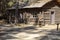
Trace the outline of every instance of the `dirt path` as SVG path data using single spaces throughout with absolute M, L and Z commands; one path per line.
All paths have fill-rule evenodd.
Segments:
M 0 40 L 57 40 L 55 39 L 60 40 L 60 31 L 56 31 L 56 25 L 47 25 L 43 27 L 38 27 L 36 28 L 32 26 L 23 28 L 19 28 L 15 27 L 16 28 L 11 28 L 8 30 L 4 32 L 8 32 L 8 33 L 2 36 L 0 36 Z

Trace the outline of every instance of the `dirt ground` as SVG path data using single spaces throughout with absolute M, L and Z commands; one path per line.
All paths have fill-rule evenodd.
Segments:
M 57 31 L 56 27 L 57 29 L 57 25 L 47 25 L 47 24 L 44 26 L 40 27 L 37 25 L 38 26 L 30 25 L 22 25 L 22 24 L 19 26 L 14 26 L 16 25 L 12 26 L 4 25 L 5 26 L 1 25 L 0 28 L 0 29 L 4 29 L 0 32 L 0 40 L 60 40 L 60 24 L 59 26 L 59 30 Z M 24 26 L 26 27 L 23 27 Z

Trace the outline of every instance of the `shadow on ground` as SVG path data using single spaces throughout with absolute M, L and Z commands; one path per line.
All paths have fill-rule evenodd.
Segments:
M 10 35 L 6 35 L 8 36 L 4 36 L 0 37 L 0 40 L 4 40 L 13 39 L 19 39 L 16 37 L 14 37 Z
M 21 32 L 25 32 L 27 30 L 36 30 L 36 28 L 32 26 L 28 26 L 30 27 L 18 28 L 19 27 L 15 28 L 12 28 L 3 30 L 3 32 L 0 32 L 0 39 L 3 40 L 8 39 L 12 39 L 16 37 L 11 36 L 11 35 L 20 33 Z M 8 28 L 9 28 L 9 27 L 8 26 Z M 16 38 L 16 39 L 17 39 L 18 38 Z
M 13 33 L 17 34 L 18 33 L 23 32 L 27 30 L 36 30 L 36 28 L 32 26 L 28 26 L 30 27 L 18 28 L 10 28 L 9 30 L 9 26 L 7 29 L 1 30 L 4 32 L 0 32 L 0 36 L 10 33 L 10 34 Z
M 55 30 L 51 30 L 48 32 L 51 32 L 46 35 L 41 37 L 42 38 L 38 40 L 60 40 L 60 31 Z
M 10 39 L 14 39 L 12 38 L 17 39 L 19 39 L 10 35 L 21 33 L 19 32 L 25 32 L 29 34 L 34 34 L 37 33 L 35 34 L 46 32 L 50 32 L 48 33 L 44 36 L 38 37 L 34 39 L 41 40 L 60 40 L 60 31 L 56 31 L 56 29 L 52 30 L 50 30 L 50 31 L 45 29 L 37 31 L 38 32 L 31 32 L 34 30 L 39 30 L 35 28 L 37 27 L 30 26 L 29 27 L 19 28 L 11 28 L 7 30 L 4 30 L 5 33 L 0 33 L 0 40 Z

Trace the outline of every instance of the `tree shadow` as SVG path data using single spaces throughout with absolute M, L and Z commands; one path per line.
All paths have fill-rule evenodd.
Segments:
M 26 30 L 35 30 L 35 27 L 31 26 L 27 27 L 21 28 L 12 28 L 8 30 L 5 31 L 8 32 L 15 32 L 13 31 L 18 32 L 24 32 Z
M 20 32 L 25 32 L 26 30 L 36 30 L 36 28 L 32 26 L 24 27 L 24 28 L 10 28 L 8 27 L 7 29 L 2 30 L 3 31 L 3 33 L 0 32 L 0 36 L 5 35 L 5 34 L 11 34 L 11 33 L 14 33 L 14 34 L 20 33 Z M 8 28 L 9 28 L 9 29 Z
M 5 29 L 3 33 L 0 33 L 0 36 L 1 40 L 10 39 L 17 39 L 17 37 L 11 36 L 22 32 L 25 32 L 27 30 L 35 30 L 35 27 L 31 26 L 27 26 L 29 27 L 19 28 L 13 28 L 6 30 Z M 3 36 L 3 37 L 2 38 L 2 36 Z M 4 36 L 5 36 L 5 37 L 4 38 Z
M 55 29 L 53 30 L 48 31 L 51 33 L 49 33 L 44 36 L 42 36 L 42 38 L 38 40 L 60 40 L 60 31 L 56 31 Z
M 34 29 L 39 31 L 30 30 L 32 31 L 24 31 L 27 33 L 31 34 L 35 34 L 44 32 L 48 32 L 48 30 L 44 29 L 42 30 Z
M 1 37 L 0 36 L 0 40 L 4 40 L 13 39 L 19 39 L 16 37 L 14 37 L 10 35 L 6 35 Z
M 30 26 L 28 27 L 22 28 L 25 30 L 35 30 L 36 28 L 37 27 Z

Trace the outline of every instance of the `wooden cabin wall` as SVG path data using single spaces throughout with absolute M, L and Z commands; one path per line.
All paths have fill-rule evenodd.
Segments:
M 23 14 L 22 15 L 23 18 L 21 19 L 28 18 L 27 20 L 29 24 L 30 21 L 31 22 L 35 22 L 36 20 L 36 16 L 38 16 L 39 20 L 38 21 L 41 19 L 42 19 L 42 21 L 46 24 L 51 24 L 51 12 L 54 11 L 55 15 L 55 20 L 54 18 L 55 23 L 53 24 L 60 23 L 60 7 L 56 6 L 49 8 L 31 8 L 23 9 L 19 9 L 19 14 Z M 20 19 L 19 21 L 21 21 Z M 12 14 L 12 13 L 11 12 L 11 14 Z M 20 18 L 20 17 L 19 16 L 19 18 Z M 43 18 L 41 18 L 41 17 L 42 17 Z
M 42 24 L 46 23 L 45 24 L 50 24 L 50 13 L 48 11 L 47 12 L 44 12 L 44 9 L 40 9 L 40 8 L 30 8 L 30 9 L 22 9 L 22 10 L 20 10 L 20 13 L 23 13 L 23 18 L 25 18 L 25 13 L 28 18 L 27 21 L 28 20 L 28 24 L 29 22 L 35 22 L 36 21 L 36 18 L 38 16 L 38 23 L 39 21 L 42 21 Z M 29 15 L 27 16 L 27 15 Z M 29 17 L 28 16 L 29 16 Z
M 27 18 L 28 23 L 33 21 L 33 13 L 32 15 L 33 11 L 32 9 L 22 9 L 18 11 L 20 12 L 18 13 L 22 14 L 23 18 L 21 19 L 25 20 Z
M 39 16 L 43 16 L 43 20 L 44 24 L 50 24 L 50 11 L 46 9 L 49 9 L 47 8 L 41 8 L 41 12 L 40 10 L 41 14 L 40 12 L 41 15 Z
M 60 23 L 60 7 L 56 6 L 50 8 L 46 8 L 47 11 L 44 11 L 44 14 L 45 24 L 51 24 L 51 20 L 52 22 L 51 17 L 51 12 L 53 11 L 55 14 L 55 20 L 54 18 L 55 23 L 52 24 L 55 24 Z M 43 10 L 44 10 L 44 9 L 43 8 Z
M 59 8 L 55 8 L 55 23 L 60 23 L 60 8 L 58 7 Z
M 29 9 L 24 9 L 20 10 L 20 14 L 22 10 L 23 16 L 23 18 L 26 18 L 27 16 L 28 20 L 27 18 L 29 24 L 29 22 L 35 22 L 36 18 L 36 16 L 40 16 L 38 15 L 41 9 L 36 8 L 33 8 Z M 25 16 L 26 13 L 26 17 Z
M 53 22 L 53 24 L 60 23 L 60 7 L 57 5 L 57 2 L 54 2 L 54 1 L 50 2 L 46 4 L 42 7 L 42 11 L 44 11 L 44 15 L 45 17 L 44 18 L 45 19 L 45 24 L 52 24 L 52 22 Z M 53 15 L 52 11 L 54 12 L 55 17 L 54 17 L 53 18 L 51 17 Z M 54 19 L 54 21 L 52 21 Z M 55 22 L 54 22 L 55 21 Z
M 36 20 L 36 16 L 38 16 L 39 20 L 38 21 L 41 19 L 42 19 L 42 21 L 46 24 L 51 24 L 51 12 L 53 11 L 55 14 L 55 20 L 54 18 L 55 23 L 53 24 L 60 23 L 60 7 L 56 6 L 53 7 L 49 8 L 29 8 L 23 9 L 19 9 L 18 13 L 23 15 L 22 16 L 23 18 L 22 19 L 28 18 L 27 19 L 28 23 L 31 22 L 35 22 Z M 20 18 L 20 16 L 18 17 Z M 18 20 L 20 21 L 22 20 Z M 14 12 L 15 12 L 15 11 L 14 10 Z M 12 14 L 12 13 L 11 12 L 11 14 Z M 43 18 L 41 18 L 41 17 L 42 17 Z

